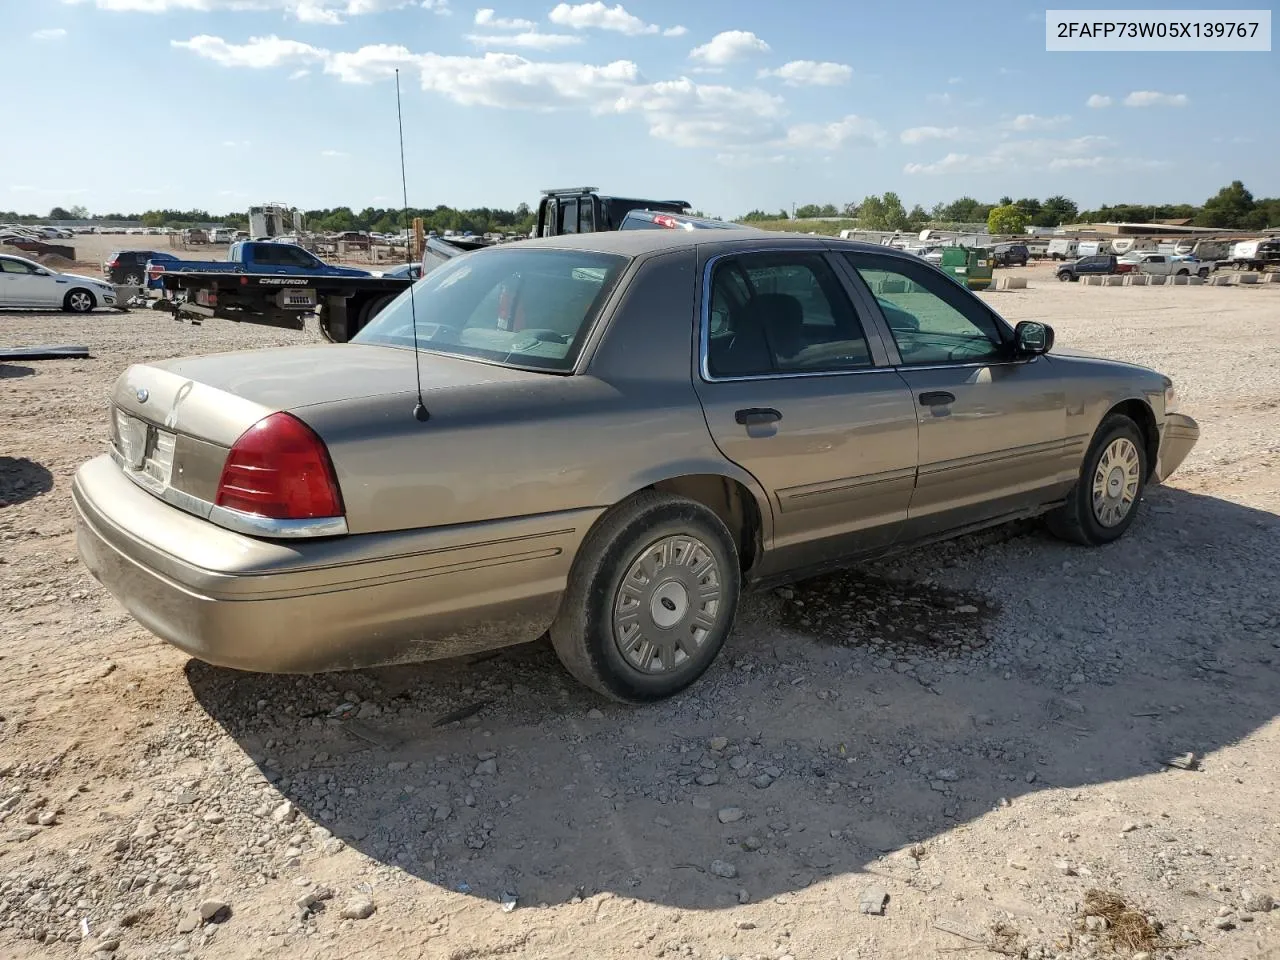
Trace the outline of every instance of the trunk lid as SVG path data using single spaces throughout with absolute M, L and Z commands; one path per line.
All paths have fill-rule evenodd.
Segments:
M 404 395 L 407 411 L 415 390 L 414 351 L 395 347 L 343 344 L 275 348 L 182 358 L 129 367 L 118 379 L 112 394 L 110 433 L 115 458 L 125 473 L 151 493 L 187 511 L 208 518 L 228 452 L 237 439 L 254 424 L 273 413 L 376 396 Z M 429 410 L 431 392 L 498 381 L 515 381 L 546 376 L 432 353 L 419 354 L 423 393 Z

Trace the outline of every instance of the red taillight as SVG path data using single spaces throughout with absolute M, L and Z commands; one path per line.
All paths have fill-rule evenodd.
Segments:
M 161 264 L 148 264 L 147 269 L 147 273 L 150 279 L 155 279 L 167 269 Z
M 118 259 L 112 259 L 105 264 L 109 268 L 116 268 L 119 262 Z
M 253 425 L 235 442 L 224 465 L 215 500 L 217 506 L 274 519 L 301 519 L 343 516 L 344 512 L 341 496 L 333 466 L 323 442 L 309 427 L 292 415 L 282 412 L 270 415 Z

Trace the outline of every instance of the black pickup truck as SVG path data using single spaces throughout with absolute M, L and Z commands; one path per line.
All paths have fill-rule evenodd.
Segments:
M 688 202 L 676 200 L 651 200 L 600 195 L 595 186 L 542 190 L 533 236 L 540 237 L 618 230 L 627 214 L 635 210 L 645 210 L 661 213 L 686 214 L 692 206 Z

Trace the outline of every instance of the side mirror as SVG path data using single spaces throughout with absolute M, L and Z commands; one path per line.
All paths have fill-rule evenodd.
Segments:
M 35 275 L 40 276 L 50 276 L 51 274 L 49 270 L 43 269 L 38 269 L 33 271 Z
M 1048 353 L 1054 343 L 1054 332 L 1052 327 L 1047 324 L 1034 321 L 1022 321 L 1015 326 L 1015 344 L 1018 355 L 1032 356 Z

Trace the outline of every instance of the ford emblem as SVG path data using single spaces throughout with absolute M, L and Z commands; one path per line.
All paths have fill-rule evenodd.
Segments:
M 138 388 L 136 392 L 136 397 L 139 403 L 145 403 L 149 397 L 149 391 L 145 388 Z

